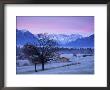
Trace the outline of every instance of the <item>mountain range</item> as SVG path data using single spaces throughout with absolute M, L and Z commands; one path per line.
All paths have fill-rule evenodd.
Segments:
M 94 34 L 87 37 L 83 37 L 82 35 L 76 34 L 72 34 L 68 35 L 64 34 L 47 34 L 49 37 L 50 38 L 57 41 L 60 46 L 63 47 L 94 47 Z M 19 45 L 23 45 L 27 43 L 32 43 L 33 44 L 37 43 L 38 39 L 38 34 L 35 35 L 30 32 L 25 30 L 24 31 L 22 30 L 18 30 L 17 28 L 16 33 L 16 44 Z

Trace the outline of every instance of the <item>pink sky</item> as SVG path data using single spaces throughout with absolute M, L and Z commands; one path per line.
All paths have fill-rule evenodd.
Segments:
M 84 36 L 88 36 L 94 33 L 94 17 L 92 16 L 17 16 L 16 19 L 16 26 L 17 24 L 16 28 L 19 30 L 24 30 L 24 29 L 29 31 L 34 34 L 41 33 L 48 33 L 63 34 L 80 34 Z

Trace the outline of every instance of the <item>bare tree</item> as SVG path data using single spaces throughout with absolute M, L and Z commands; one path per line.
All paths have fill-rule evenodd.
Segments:
M 55 40 L 54 40 L 50 38 L 49 37 L 47 34 L 38 34 L 38 39 L 37 44 L 33 45 L 29 44 L 31 45 L 28 44 L 24 45 L 23 50 L 23 51 L 27 57 L 33 61 L 34 64 L 35 62 L 35 71 L 37 71 L 36 68 L 36 62 L 40 62 L 42 65 L 42 70 L 44 70 L 44 65 L 48 60 L 53 58 L 54 57 L 57 50 L 58 50 L 57 45 L 58 45 Z
M 57 45 L 58 45 L 56 41 L 50 38 L 49 37 L 46 33 L 42 34 L 38 34 L 38 39 L 39 37 L 38 41 L 37 46 L 36 44 L 39 54 L 38 56 L 41 61 L 42 65 L 42 70 L 44 70 L 44 66 L 45 62 L 47 62 L 51 57 L 51 60 L 54 56 L 57 50 L 58 50 Z

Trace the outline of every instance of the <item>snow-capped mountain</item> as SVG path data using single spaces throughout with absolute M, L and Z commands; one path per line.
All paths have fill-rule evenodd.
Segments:
M 68 43 L 67 46 L 76 47 L 94 47 L 94 35 L 95 34 L 91 35 L 88 37 L 84 37 L 76 40 Z
M 73 34 L 69 35 L 63 34 L 49 34 L 49 37 L 57 41 L 58 41 L 58 43 L 62 45 L 63 44 L 64 45 L 72 41 L 74 41 L 80 38 L 82 38 L 82 36 L 78 34 Z

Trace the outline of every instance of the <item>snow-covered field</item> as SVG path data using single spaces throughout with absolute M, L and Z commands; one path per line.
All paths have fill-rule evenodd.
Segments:
M 45 69 L 46 70 L 42 71 L 42 67 L 41 64 L 38 64 L 36 68 L 37 70 L 37 72 L 35 72 L 35 66 L 31 64 L 27 66 L 26 65 L 17 67 L 16 68 L 17 71 L 15 72 L 18 74 L 94 74 L 94 56 L 88 56 L 84 57 L 81 55 L 76 56 L 76 58 L 74 55 L 74 57 L 70 54 L 64 54 L 66 55 L 61 55 L 67 57 L 68 57 L 70 61 L 68 62 L 54 62 L 46 63 L 45 65 Z M 26 62 L 26 61 L 27 60 L 23 61 Z M 29 63 L 28 61 L 27 63 Z

